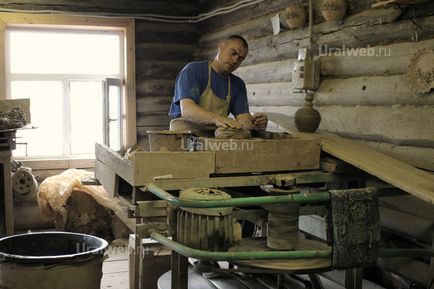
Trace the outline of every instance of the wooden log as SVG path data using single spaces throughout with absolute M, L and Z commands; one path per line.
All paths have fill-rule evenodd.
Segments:
M 137 61 L 182 61 L 187 62 L 193 59 L 193 53 L 197 47 L 195 45 L 185 44 L 163 43 L 141 43 L 136 46 Z
M 428 147 L 434 148 L 434 136 L 432 132 L 434 125 L 434 106 L 388 106 L 374 107 L 358 106 L 354 107 L 332 106 L 323 106 L 317 108 L 321 114 L 322 118 L 320 125 L 320 129 L 337 133 L 346 137 L 362 139 L 369 141 L 378 141 L 392 143 L 398 145 L 402 145 Z
M 321 68 L 321 77 L 344 78 L 362 76 L 385 76 L 405 74 L 411 58 L 418 50 L 425 48 L 430 48 L 434 46 L 434 39 L 424 40 L 426 41 L 414 42 L 407 42 L 382 46 L 370 46 L 361 51 L 366 56 L 349 55 L 356 54 L 361 50 L 352 49 L 349 53 L 341 50 L 332 51 L 331 54 L 335 53 L 335 56 L 320 56 Z M 290 58 L 282 60 L 266 62 L 250 65 L 244 65 L 237 69 L 234 73 L 243 79 L 247 83 L 279 82 L 292 80 L 292 72 L 295 59 Z M 325 46 L 320 48 L 325 55 Z
M 187 44 L 196 43 L 199 37 L 196 25 L 190 24 L 168 23 L 158 22 L 151 22 L 139 20 L 136 20 L 136 40 L 139 42 L 151 42 L 174 43 Z
M 406 75 L 397 75 L 395 76 L 386 76 L 358 77 L 343 79 L 326 79 L 321 82 L 319 91 L 315 93 L 315 100 L 314 104 L 318 106 L 327 105 L 356 106 L 355 105 L 371 106 L 406 105 L 434 105 L 434 92 L 422 95 L 413 92 L 409 86 Z
M 260 3 L 253 5 L 249 6 L 246 8 L 238 10 L 232 13 L 224 14 L 211 18 L 207 21 L 200 28 L 204 31 L 210 31 L 216 29 L 224 29 L 232 25 L 242 22 L 246 20 L 251 19 L 258 15 L 268 13 L 275 13 L 275 11 L 281 10 L 285 8 L 292 0 L 275 0 L 273 1 L 264 1 Z
M 174 89 L 174 80 L 171 80 L 163 79 L 161 80 L 146 80 L 138 82 L 137 83 L 136 88 L 137 86 L 137 94 L 139 97 L 152 96 L 160 95 L 167 96 L 173 95 Z
M 167 114 L 169 110 L 171 102 L 173 97 L 163 96 L 159 97 L 146 97 L 138 98 L 137 101 L 137 112 L 139 115 L 158 114 Z
M 321 75 L 329 77 L 350 77 L 368 75 L 376 75 L 383 76 L 390 75 L 405 74 L 411 58 L 418 50 L 425 48 L 432 48 L 434 45 L 434 39 L 428 39 L 430 40 L 415 42 L 407 42 L 382 46 L 372 46 L 366 47 L 368 56 L 349 55 L 348 51 L 337 50 L 331 51 L 331 55 L 327 55 L 325 47 L 320 47 L 320 56 L 322 52 L 326 55 L 320 57 L 321 65 Z M 357 53 L 361 50 L 351 50 L 351 54 Z
M 290 82 L 292 79 L 292 72 L 295 60 L 296 59 L 284 59 L 286 60 L 279 61 L 267 62 L 254 65 L 243 66 L 238 69 L 233 73 L 243 79 L 244 82 L 248 84 L 258 83 L 279 82 Z
M 314 31 L 316 39 L 316 46 L 313 47 L 313 52 L 318 53 L 320 44 L 329 48 L 342 48 L 344 42 L 347 48 L 365 47 L 368 45 L 385 45 L 395 42 L 416 40 L 413 24 L 410 20 L 401 21 L 397 23 L 391 23 L 387 24 L 391 17 L 389 12 L 376 15 L 376 10 L 369 10 L 349 17 L 342 25 L 326 22 L 322 22 L 314 27 Z M 249 57 L 245 60 L 245 64 L 250 64 L 281 59 L 296 58 L 299 48 L 308 46 L 308 28 L 301 28 L 296 30 L 285 31 L 276 36 L 266 36 L 249 42 Z M 429 16 L 419 19 L 420 23 L 425 29 L 422 31 L 418 31 L 417 40 L 430 39 L 434 33 L 434 16 Z M 205 58 L 211 55 L 213 50 L 205 50 L 199 51 L 198 55 Z M 387 39 L 383 35 L 388 35 Z
M 288 106 L 250 106 L 250 111 L 251 113 L 258 112 L 263 112 L 278 113 L 290 116 L 292 116 L 295 114 L 296 110 L 300 108 L 301 107 L 296 106 L 292 106 L 286 105 Z
M 139 126 L 153 126 L 168 125 L 170 122 L 170 118 L 167 114 L 165 115 L 139 115 L 137 121 L 138 119 L 137 124 Z
M 246 86 L 247 90 L 249 104 L 256 107 L 261 106 L 278 106 L 282 105 L 303 106 L 305 94 L 303 93 L 293 93 L 291 82 L 278 82 L 276 83 L 253 84 L 249 84 Z
M 46 10 L 51 9 L 63 11 L 110 12 L 114 12 L 131 13 L 133 10 L 135 14 L 146 13 L 164 14 L 181 16 L 182 15 L 190 15 L 197 12 L 198 6 L 194 3 L 180 3 L 176 1 L 143 1 L 139 0 L 127 1 L 108 0 L 92 1 L 86 1 L 60 0 L 56 1 L 44 0 L 21 0 L 17 1 L 9 0 L 4 0 L 0 6 L 4 8 L 36 10 Z
M 138 80 L 149 79 L 170 79 L 174 80 L 178 74 L 181 69 L 186 65 L 186 62 L 180 61 L 139 61 L 136 65 L 136 77 Z

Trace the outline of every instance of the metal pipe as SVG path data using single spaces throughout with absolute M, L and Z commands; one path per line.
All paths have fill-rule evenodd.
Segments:
M 150 237 L 155 240 L 180 254 L 188 257 L 202 260 L 219 261 L 251 260 L 271 260 L 294 259 L 307 259 L 330 258 L 332 254 L 332 250 L 317 250 L 295 251 L 265 251 L 243 252 L 215 252 L 199 250 L 188 247 L 171 240 L 164 236 L 154 231 L 155 232 L 151 232 Z
M 199 208 L 209 208 L 243 206 L 247 206 L 269 204 L 301 203 L 311 203 L 326 202 L 330 200 L 330 196 L 328 192 L 314 193 L 305 195 L 301 194 L 292 194 L 284 195 L 266 196 L 254 197 L 238 198 L 219 200 L 183 200 L 176 197 L 152 183 L 148 183 L 146 187 L 140 188 L 150 192 L 162 199 L 167 201 L 176 207 Z

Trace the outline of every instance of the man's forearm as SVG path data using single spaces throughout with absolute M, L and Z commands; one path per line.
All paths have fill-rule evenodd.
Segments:
M 182 117 L 183 117 L 191 121 L 199 124 L 210 125 L 214 125 L 216 122 L 216 117 L 218 117 L 219 116 L 215 113 L 206 111 L 191 100 L 189 99 L 185 99 L 181 100 L 181 111 Z

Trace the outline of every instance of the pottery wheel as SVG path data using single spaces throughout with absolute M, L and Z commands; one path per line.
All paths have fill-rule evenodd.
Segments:
M 302 273 L 324 271 L 319 269 L 327 269 L 331 267 L 331 258 L 318 258 L 316 259 L 302 259 L 280 260 L 252 260 L 234 261 L 233 263 L 241 266 L 288 271 L 289 273 L 304 272 Z M 273 250 L 267 247 L 267 240 L 264 238 L 258 238 L 254 239 L 242 239 L 241 244 L 230 248 L 228 252 L 241 252 L 264 251 L 271 251 Z M 295 246 L 295 250 L 299 251 L 306 250 L 326 250 L 331 248 L 323 243 L 317 241 L 305 239 L 304 237 L 300 237 L 298 244 Z
M 426 93 L 434 88 L 434 49 L 422 49 L 415 53 L 411 60 L 408 67 L 407 76 L 409 84 L 413 91 L 417 93 Z

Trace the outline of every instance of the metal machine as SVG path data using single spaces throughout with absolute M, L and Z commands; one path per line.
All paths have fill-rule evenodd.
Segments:
M 193 277 L 189 272 L 188 257 L 200 260 L 194 268 L 199 273 L 219 273 L 233 276 L 239 279 L 249 274 L 271 274 L 276 276 L 274 286 L 261 288 L 286 288 L 286 277 L 295 274 L 306 274 L 309 278 L 301 288 L 324 288 L 317 273 L 337 268 L 346 270 L 345 288 L 361 288 L 361 267 L 375 264 L 377 257 L 420 256 L 434 256 L 434 251 L 427 249 L 407 249 L 385 248 L 380 245 L 380 226 L 378 198 L 385 195 L 406 193 L 401 185 L 382 188 L 365 187 L 366 181 L 377 178 L 356 167 L 325 154 L 322 138 L 331 139 L 317 134 L 296 134 L 278 139 L 271 133 L 268 138 L 232 139 L 221 140 L 212 138 L 200 139 L 208 144 L 199 146 L 202 151 L 176 151 L 138 152 L 129 159 L 125 159 L 103 145 L 96 145 L 96 177 L 114 197 L 121 198 L 128 207 L 128 217 L 136 219 L 136 223 L 130 226 L 135 232 L 135 253 L 132 257 L 131 288 L 155 289 L 162 284 L 149 284 L 149 272 L 145 272 L 143 268 L 152 268 L 152 258 L 158 255 L 141 241 L 145 238 L 152 238 L 171 250 L 171 279 L 163 274 L 164 283 L 174 289 L 184 289 Z M 326 232 L 322 239 L 316 238 L 314 230 L 299 220 L 303 216 L 321 215 Z M 218 261 L 226 261 L 228 267 L 222 268 L 208 265 Z M 116 213 L 126 220 L 126 211 Z

